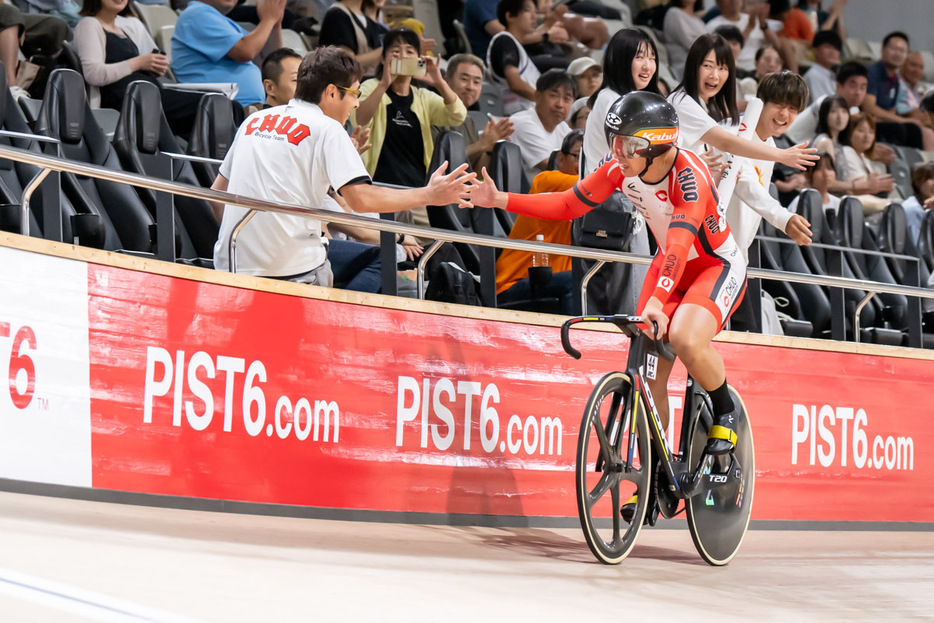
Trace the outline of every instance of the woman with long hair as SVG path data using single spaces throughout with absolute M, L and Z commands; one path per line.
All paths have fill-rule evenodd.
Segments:
M 802 171 L 816 161 L 815 149 L 807 147 L 807 142 L 783 150 L 758 142 L 747 141 L 726 130 L 722 125 L 738 126 L 740 119 L 736 99 L 736 84 L 734 59 L 730 45 L 721 35 L 713 33 L 699 37 L 689 51 L 683 79 L 668 99 L 677 111 L 680 123 L 679 145 L 700 155 L 711 148 L 742 157 L 779 162 Z
M 162 95 L 163 111 L 174 133 L 186 136 L 190 133 L 201 94 L 187 91 L 163 90 L 158 78 L 165 74 L 169 64 L 165 53 L 158 50 L 146 27 L 130 11 L 127 0 L 84 0 L 80 14 L 84 16 L 75 28 L 75 42 L 86 82 L 91 85 L 89 101 L 91 106 L 121 110 L 126 87 L 133 81 L 144 80 L 157 85 Z
M 842 148 L 850 119 L 850 113 L 845 99 L 839 96 L 831 96 L 824 99 L 819 106 L 817 132 L 812 144 L 821 152 L 826 152 L 835 163 L 835 169 L 836 177 L 830 187 L 830 192 L 837 194 L 844 194 L 849 190 L 848 185 L 844 180 L 848 177 L 848 169 L 846 155 Z
M 596 170 L 600 162 L 611 150 L 606 138 L 604 128 L 606 114 L 612 105 L 621 96 L 632 91 L 641 90 L 658 93 L 657 50 L 653 41 L 647 34 L 637 28 L 629 28 L 618 31 L 608 43 L 603 62 L 603 81 L 600 89 L 591 96 L 587 104 L 592 108 L 585 127 L 584 143 L 581 162 L 581 171 L 584 176 Z
M 925 209 L 931 209 L 925 207 L 934 195 L 934 163 L 927 162 L 915 169 L 912 175 L 912 181 L 913 195 L 902 202 L 906 215 L 907 227 L 913 241 L 917 244 L 920 238 L 921 224 Z

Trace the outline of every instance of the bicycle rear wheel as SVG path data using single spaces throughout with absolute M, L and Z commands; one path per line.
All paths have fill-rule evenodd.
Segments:
M 730 394 L 735 404 L 739 406 L 736 430 L 738 440 L 734 452 L 737 463 L 730 466 L 730 454 L 716 458 L 712 472 L 716 474 L 729 467 L 726 484 L 716 486 L 708 484 L 686 501 L 686 514 L 694 545 L 701 556 L 709 565 L 720 566 L 728 564 L 740 549 L 747 530 L 752 508 L 755 480 L 755 457 L 753 437 L 745 405 L 737 392 L 730 386 Z M 702 409 L 694 417 L 691 427 L 688 463 L 692 470 L 696 469 L 703 456 L 711 423 L 706 409 Z M 718 463 L 723 464 L 722 468 L 718 469 Z
M 588 401 L 581 424 L 576 461 L 576 487 L 579 515 L 583 532 L 589 547 L 598 560 L 606 564 L 617 564 L 628 556 L 642 527 L 649 499 L 648 490 L 651 477 L 650 445 L 644 403 L 640 400 L 637 409 L 633 407 L 634 394 L 631 379 L 625 373 L 615 372 L 603 377 L 594 388 Z M 630 524 L 621 517 L 620 509 L 633 495 L 638 495 Z M 627 458 L 631 439 L 634 446 L 632 461 Z

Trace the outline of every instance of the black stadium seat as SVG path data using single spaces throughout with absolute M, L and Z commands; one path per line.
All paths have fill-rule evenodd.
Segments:
M 920 257 L 927 267 L 930 272 L 934 272 L 934 210 L 926 210 L 922 218 L 920 234 L 917 249 Z
M 182 160 L 172 160 L 166 153 L 179 153 L 179 148 L 162 110 L 161 95 L 157 86 L 145 81 L 135 81 L 128 86 L 114 136 L 113 145 L 125 169 L 132 172 L 155 177 L 164 177 L 170 165 L 172 181 L 198 186 L 199 183 L 189 162 Z M 177 256 L 183 258 L 213 258 L 213 247 L 218 235 L 218 224 L 208 202 L 176 194 L 174 201 L 177 237 L 180 243 L 177 249 Z M 152 215 L 156 215 L 156 192 L 138 187 L 138 193 Z
M 927 264 L 921 257 L 917 244 L 912 238 L 908 229 L 906 213 L 902 205 L 898 203 L 893 203 L 886 207 L 882 214 L 877 239 L 880 250 L 889 253 L 909 256 L 917 258 L 918 274 L 911 274 L 915 269 L 915 263 L 908 260 L 895 258 L 886 258 L 889 269 L 896 281 L 904 285 L 925 286 L 930 276 L 930 270 Z
M 894 181 L 895 186 L 903 199 L 906 199 L 912 196 L 913 191 L 911 180 L 911 169 L 908 163 L 902 160 L 896 160 L 889 165 L 888 169 Z
M 879 250 L 863 217 L 862 204 L 855 197 L 846 197 L 839 205 L 836 232 L 838 244 L 850 249 L 867 251 L 871 253 L 844 252 L 845 259 L 856 278 L 895 285 L 896 281 L 889 270 L 884 258 L 878 255 L 869 254 Z M 907 299 L 904 295 L 884 293 L 877 293 L 869 302 L 876 308 L 876 326 L 867 328 L 869 332 L 869 342 L 899 345 L 903 340 L 902 330 L 907 329 Z
M 812 326 L 809 335 L 815 337 L 828 336 L 831 328 L 831 307 L 829 298 L 823 287 L 814 284 L 763 280 L 763 288 L 772 295 L 776 302 L 776 309 L 791 316 L 795 321 L 808 323 Z M 784 244 L 768 240 L 761 240 L 760 247 L 762 268 L 805 274 L 811 274 L 798 245 L 794 244 Z M 761 232 L 765 237 L 787 239 L 784 233 L 778 231 L 768 222 L 762 221 Z M 806 332 L 801 324 L 786 328 L 784 321 L 783 326 L 787 334 L 803 336 Z
M 488 208 L 476 208 L 472 210 L 463 210 L 452 204 L 441 206 L 430 206 L 426 209 L 431 227 L 466 233 L 478 233 L 474 226 L 476 218 L 474 214 L 475 210 L 486 210 Z M 448 161 L 448 171 L 452 170 L 466 162 L 466 144 L 463 136 L 458 132 L 449 130 L 441 133 L 436 139 L 432 160 L 429 167 L 430 172 L 436 170 L 442 162 Z M 454 243 L 455 247 L 460 254 L 468 270 L 477 275 L 481 274 L 481 251 L 476 247 L 462 243 Z
M 522 162 L 520 149 L 517 144 L 502 140 L 495 143 L 491 156 L 488 171 L 499 190 L 506 192 L 525 193 L 529 192 L 529 182 L 526 178 Z M 516 218 L 516 214 L 496 208 L 494 212 L 502 228 L 508 235 Z
M 22 232 L 22 221 L 20 204 L 24 188 L 39 170 L 34 167 L 10 160 L 0 159 L 0 230 L 18 233 Z M 28 134 L 31 132 L 22 116 L 8 87 L 4 86 L 0 96 L 0 129 Z M 0 145 L 40 152 L 37 142 L 33 141 L 0 136 Z M 32 209 L 30 213 L 30 235 L 41 236 L 41 227 L 36 213 L 41 193 L 36 192 L 34 196 Z M 5 71 L 3 63 L 0 61 L 0 74 Z
M 6 160 L 0 160 L 0 179 L 3 183 L 5 194 L 2 200 L 5 205 L 12 206 L 4 209 L 2 229 L 19 233 L 21 229 L 21 214 L 18 208 L 23 196 L 24 189 L 39 172 L 37 167 L 25 163 Z M 27 121 L 7 86 L 3 86 L 0 92 L 0 129 L 7 131 L 28 134 L 32 133 Z M 43 235 L 43 210 L 44 192 L 38 191 L 32 195 L 30 209 L 30 235 L 38 237 Z M 71 217 L 76 212 L 63 193 L 59 193 L 59 209 L 62 215 L 62 239 L 70 243 L 73 239 Z M 40 153 L 42 150 L 38 141 L 0 136 L 0 145 L 8 146 Z M 0 62 L 0 75 L 5 70 L 2 62 Z M 42 187 L 49 185 L 47 180 Z
M 837 245 L 837 240 L 825 216 L 820 193 L 812 189 L 806 189 L 800 193 L 796 212 L 810 222 L 814 241 L 828 245 Z M 812 245 L 801 247 L 802 254 L 811 273 L 817 275 L 832 275 L 855 278 L 846 261 L 839 257 L 841 265 L 836 271 L 831 266 L 832 256 L 825 249 Z M 848 289 L 844 291 L 844 301 L 846 335 L 851 338 L 856 307 L 865 295 L 863 291 Z M 860 315 L 860 323 L 862 327 L 874 326 L 876 318 L 875 309 L 872 305 L 866 305 Z
M 243 112 L 241 106 L 218 93 L 206 93 L 200 101 L 187 150 L 190 155 L 223 160 L 232 144 L 238 127 L 243 120 Z M 214 164 L 193 162 L 192 166 L 202 187 L 210 187 L 217 177 L 219 166 Z
M 886 257 L 885 259 L 891 273 L 899 284 L 909 286 L 925 286 L 929 281 L 931 274 L 926 262 L 920 257 L 920 253 L 908 230 L 905 210 L 901 204 L 893 203 L 886 207 L 882 214 L 877 237 L 879 248 L 884 252 L 918 258 L 917 263 L 906 259 Z M 922 340 L 924 348 L 934 348 L 934 300 L 922 298 L 923 322 Z
M 68 69 L 56 69 L 50 76 L 45 96 L 36 124 L 36 133 L 60 139 L 63 156 L 68 159 L 116 170 L 122 170 L 117 154 L 95 121 L 86 98 L 84 81 L 78 73 Z M 71 202 L 79 212 L 87 212 L 99 215 L 103 228 L 103 249 L 124 251 L 151 252 L 150 226 L 155 222 L 132 187 L 121 183 L 70 174 L 62 174 L 62 185 Z

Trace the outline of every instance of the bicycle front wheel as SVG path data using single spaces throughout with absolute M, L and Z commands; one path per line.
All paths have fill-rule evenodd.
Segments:
M 634 395 L 631 379 L 625 373 L 615 372 L 603 377 L 594 388 L 588 401 L 581 424 L 576 461 L 576 487 L 579 515 L 583 532 L 589 547 L 598 560 L 606 564 L 617 564 L 628 556 L 642 527 L 649 499 L 648 488 L 651 481 L 650 445 L 644 403 Z M 621 515 L 621 508 L 630 501 L 636 495 L 636 501 L 626 509 L 633 513 L 628 523 Z
M 686 514 L 692 538 L 701 557 L 710 565 L 719 566 L 728 564 L 740 549 L 749 524 L 752 509 L 755 479 L 755 457 L 753 437 L 745 405 L 737 392 L 729 386 L 730 393 L 735 405 L 739 405 L 736 429 L 737 441 L 734 453 L 737 462 L 730 465 L 730 454 L 719 457 L 714 461 L 713 474 L 720 474 L 719 464 L 723 464 L 723 469 L 729 468 L 726 478 L 726 484 L 715 485 L 710 482 L 693 496 L 686 500 Z M 691 444 L 688 453 L 688 465 L 696 470 L 703 456 L 711 423 L 706 409 L 701 409 L 694 417 L 690 431 Z

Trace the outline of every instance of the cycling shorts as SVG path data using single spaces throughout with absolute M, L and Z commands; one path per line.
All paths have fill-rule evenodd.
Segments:
M 683 274 L 663 307 L 663 312 L 670 320 L 678 306 L 684 303 L 699 305 L 708 310 L 718 321 L 718 332 L 723 329 L 727 321 L 742 299 L 746 289 L 745 264 L 742 260 L 727 262 L 712 256 L 703 256 L 690 260 L 686 265 Z M 638 306 L 638 314 L 641 315 L 648 300 L 654 294 L 659 278 L 659 273 L 665 258 L 663 254 L 657 254 L 650 266 L 641 291 Z

